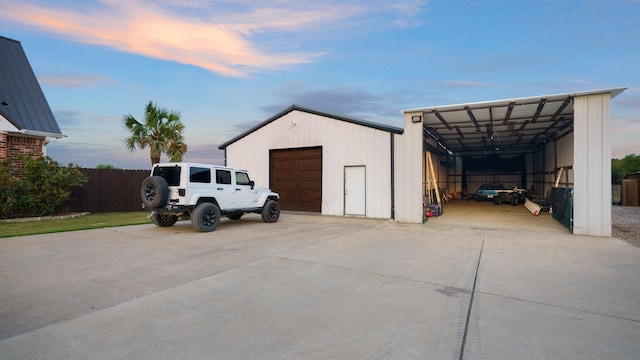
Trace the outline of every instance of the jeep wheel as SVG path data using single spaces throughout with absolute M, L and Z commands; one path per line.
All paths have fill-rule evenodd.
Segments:
M 154 211 L 150 215 L 152 221 L 156 226 L 163 227 L 169 227 L 173 225 L 177 222 L 178 218 L 176 215 L 169 214 L 165 213 L 159 213 Z
M 202 203 L 195 208 L 192 214 L 192 225 L 197 231 L 204 232 L 209 232 L 215 230 L 220 220 L 220 210 L 216 204 L 210 203 Z
M 519 201 L 520 203 L 518 196 L 515 196 L 514 194 L 510 200 L 510 205 L 515 206 L 519 205 Z
M 268 200 L 263 207 L 261 214 L 264 222 L 268 223 L 272 223 L 278 221 L 280 214 L 280 208 L 278 202 L 273 200 Z
M 500 205 L 502 202 L 501 196 L 500 195 L 496 195 L 495 197 L 494 195 L 493 201 L 495 205 Z
M 144 205 L 148 208 L 157 208 L 161 207 L 167 203 L 169 192 L 168 185 L 165 179 L 159 176 L 150 176 L 145 179 L 142 183 L 141 188 L 141 198 Z

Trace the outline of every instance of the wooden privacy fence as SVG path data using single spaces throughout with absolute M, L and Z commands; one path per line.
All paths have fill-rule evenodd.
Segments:
M 90 212 L 94 213 L 140 211 L 141 209 L 140 186 L 144 179 L 149 176 L 150 170 L 93 169 L 83 168 L 80 171 L 87 176 L 88 182 L 81 187 L 73 190 L 69 201 L 66 203 L 65 208 L 72 212 Z

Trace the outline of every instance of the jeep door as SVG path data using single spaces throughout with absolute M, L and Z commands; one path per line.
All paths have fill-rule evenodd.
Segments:
M 212 185 L 211 176 L 212 178 L 211 169 L 206 167 L 190 166 L 187 179 L 186 175 L 183 183 L 186 190 L 185 195 L 186 202 L 190 202 L 198 199 L 194 197 L 211 196 L 213 192 L 211 187 Z
M 216 169 L 216 182 L 215 186 L 216 198 L 218 202 L 219 206 L 222 210 L 237 208 L 234 203 L 234 186 L 232 183 L 232 172 L 229 170 L 220 169 Z
M 257 200 L 255 192 L 252 187 L 248 174 L 245 172 L 239 171 L 235 171 L 235 179 L 234 196 L 236 207 L 245 209 L 248 208 L 253 208 L 257 206 Z

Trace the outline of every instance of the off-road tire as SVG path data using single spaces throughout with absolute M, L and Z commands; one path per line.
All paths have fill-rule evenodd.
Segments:
M 169 190 L 168 185 L 166 181 L 163 177 L 157 176 L 150 176 L 145 179 L 142 183 L 141 188 L 141 198 L 144 205 L 148 208 L 157 208 L 161 207 L 166 204 L 169 194 Z
M 510 200 L 510 204 L 513 206 L 518 206 L 520 202 L 519 197 L 517 196 L 512 196 Z
M 262 218 L 264 222 L 269 223 L 277 222 L 279 218 L 280 214 L 280 207 L 277 201 L 271 200 L 267 200 L 262 209 L 261 214 Z
M 163 227 L 168 227 L 172 226 L 177 222 L 178 218 L 178 216 L 172 214 L 164 213 L 159 213 L 154 211 L 150 215 L 152 221 L 156 226 Z
M 501 205 L 502 201 L 501 196 L 497 195 L 495 197 L 494 195 L 493 201 L 495 205 Z
M 210 232 L 215 230 L 218 225 L 220 221 L 220 210 L 218 206 L 212 203 L 201 203 L 193 210 L 191 219 L 192 225 L 197 231 L 204 232 Z

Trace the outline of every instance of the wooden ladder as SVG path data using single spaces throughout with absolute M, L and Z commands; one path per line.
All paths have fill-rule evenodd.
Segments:
M 432 188 L 431 185 L 433 185 L 433 190 L 435 190 L 435 196 L 437 201 L 436 204 L 441 204 L 441 200 L 440 193 L 436 176 L 434 169 L 433 163 L 430 152 L 426 152 L 426 157 L 425 155 L 426 161 L 425 168 L 426 172 L 427 196 L 429 203 L 433 203 L 433 197 L 431 192 Z

